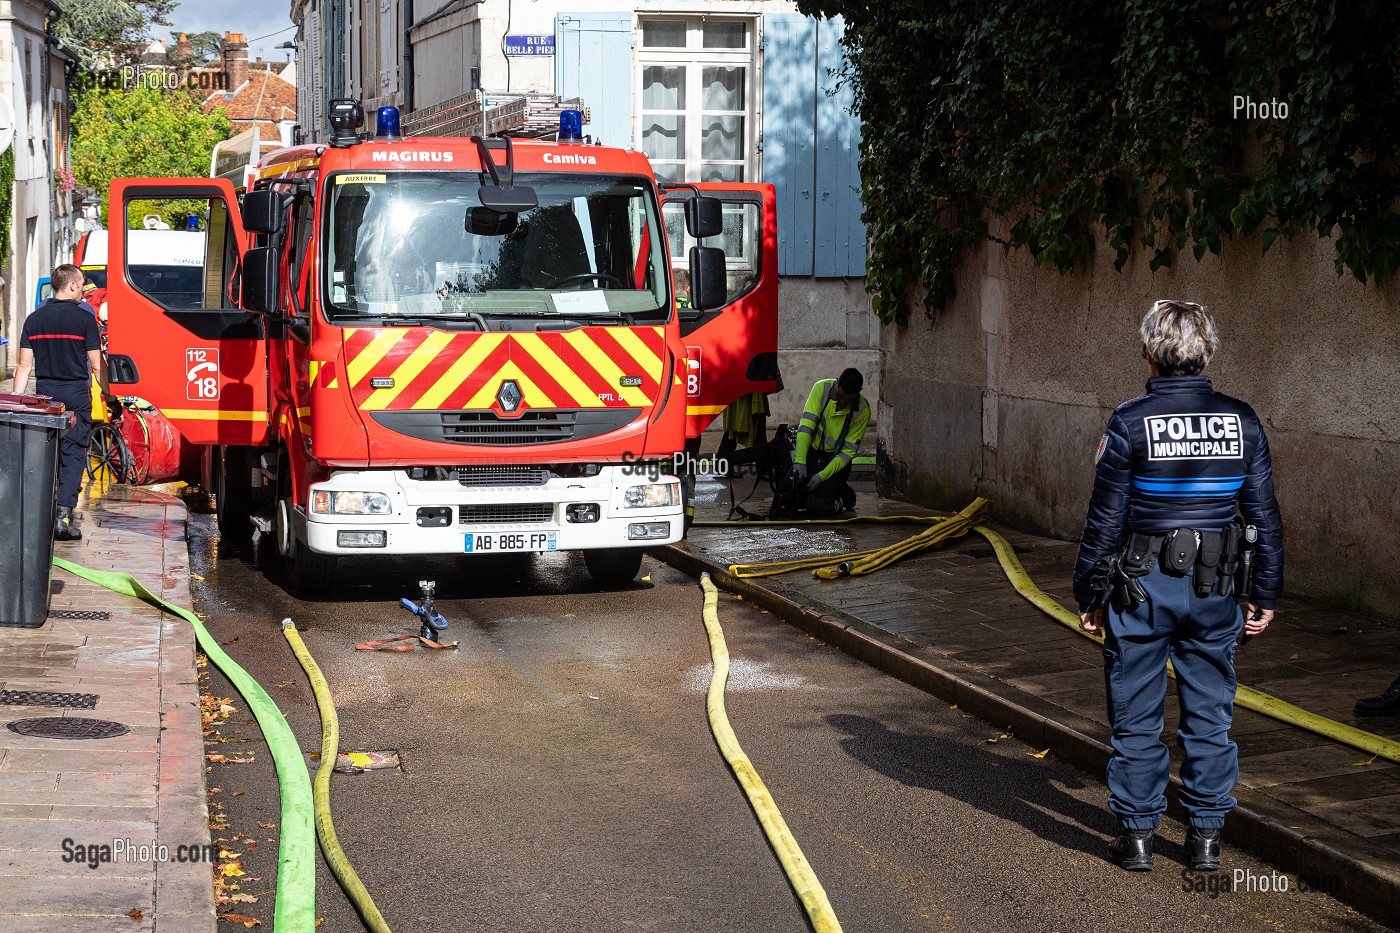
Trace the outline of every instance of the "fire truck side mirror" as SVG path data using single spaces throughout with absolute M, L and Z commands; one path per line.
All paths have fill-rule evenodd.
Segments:
M 687 230 L 691 236 L 698 239 L 718 235 L 722 230 L 722 208 L 720 199 L 708 196 L 697 196 L 687 199 L 684 203 L 685 218 Z
M 242 221 L 245 231 L 262 234 L 276 234 L 281 232 L 285 221 L 284 210 L 284 200 L 281 194 L 271 188 L 247 192 L 243 197 L 241 207 Z
M 727 297 L 727 279 L 726 258 L 723 250 L 715 247 L 694 246 L 690 249 L 689 258 L 690 284 L 690 301 L 693 309 L 705 311 L 723 306 Z
M 242 304 L 245 309 L 263 313 L 273 313 L 277 311 L 279 287 L 280 252 L 277 248 L 264 246 L 251 248 L 244 253 L 242 284 Z

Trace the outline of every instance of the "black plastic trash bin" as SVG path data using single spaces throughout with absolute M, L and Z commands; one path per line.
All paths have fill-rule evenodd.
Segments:
M 59 442 L 69 423 L 62 404 L 44 396 L 0 394 L 0 526 L 6 529 L 0 536 L 0 626 L 41 627 L 46 620 L 49 607 Z

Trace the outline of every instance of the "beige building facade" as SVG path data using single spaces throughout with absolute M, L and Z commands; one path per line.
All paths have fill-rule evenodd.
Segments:
M 70 260 L 77 238 L 71 222 L 71 195 L 58 192 L 55 171 L 70 169 L 66 67 L 72 56 L 51 42 L 45 25 L 60 9 L 50 0 L 0 0 L 0 91 L 13 107 L 16 121 L 11 145 L 14 167 L 9 255 L 0 256 L 0 274 L 7 280 L 0 298 L 0 333 L 10 341 L 10 346 L 0 346 L 0 374 L 16 365 L 18 337 L 40 281 L 57 263 Z

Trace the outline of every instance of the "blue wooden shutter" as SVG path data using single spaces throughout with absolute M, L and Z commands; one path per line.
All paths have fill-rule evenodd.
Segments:
M 778 216 L 778 271 L 780 275 L 813 275 L 813 260 L 815 155 L 813 130 L 816 105 L 815 57 L 816 27 L 814 19 L 798 14 L 769 14 L 764 17 L 763 53 L 763 181 L 775 184 Z
M 853 92 L 847 83 L 837 87 L 845 56 L 840 41 L 845 27 L 841 17 L 817 23 L 816 115 L 815 204 L 815 276 L 861 276 L 865 275 L 866 231 L 862 220 L 861 180 L 858 163 L 861 127 L 859 119 L 851 112 Z
M 861 276 L 865 273 L 866 235 L 863 223 L 858 157 L 860 122 L 850 111 L 852 93 L 848 87 L 828 96 L 838 81 L 827 69 L 840 69 L 844 54 L 839 42 L 845 28 L 842 18 L 820 21 L 798 14 L 771 14 L 764 17 L 763 64 L 763 180 L 774 184 L 778 192 L 779 274 L 827 277 Z
M 631 148 L 633 144 L 632 49 L 633 16 L 631 12 L 608 12 L 604 13 L 560 13 L 556 15 L 556 93 L 565 98 L 581 97 L 590 112 L 590 121 L 583 131 L 604 145 Z

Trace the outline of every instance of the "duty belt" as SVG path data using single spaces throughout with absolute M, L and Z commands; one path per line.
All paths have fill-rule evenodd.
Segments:
M 1129 612 L 1147 597 L 1139 579 L 1152 571 L 1155 560 L 1160 560 L 1165 572 L 1180 575 L 1192 570 L 1196 596 L 1207 597 L 1213 592 L 1225 597 L 1233 591 L 1248 596 L 1255 536 L 1253 526 L 1244 529 L 1233 523 L 1220 530 L 1174 529 L 1162 535 L 1130 533 L 1124 551 L 1106 558 L 1095 581 L 1106 590 L 1116 609 Z

